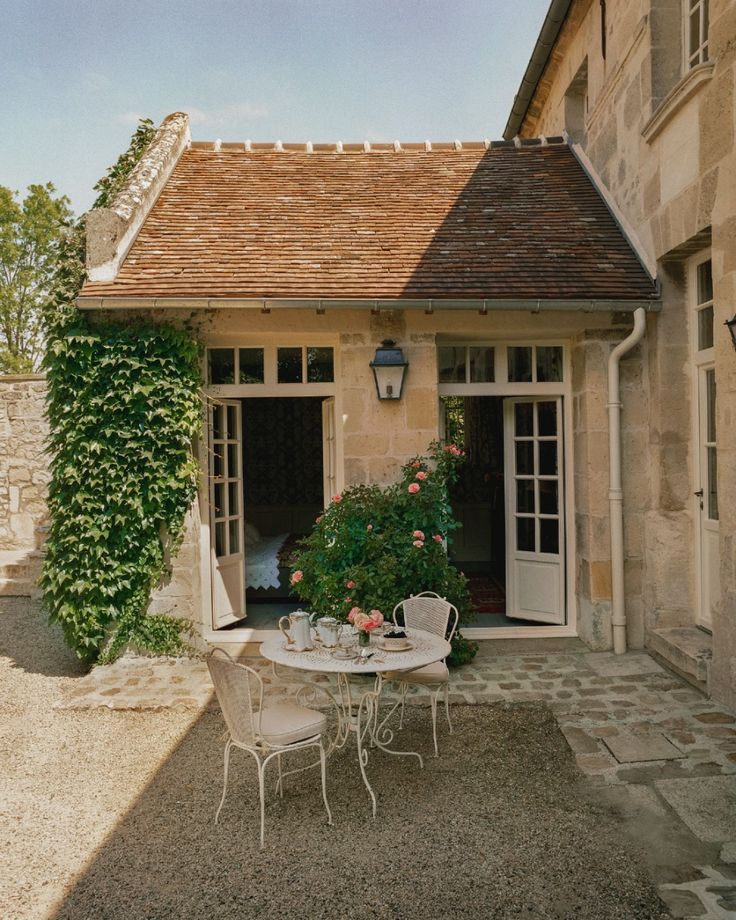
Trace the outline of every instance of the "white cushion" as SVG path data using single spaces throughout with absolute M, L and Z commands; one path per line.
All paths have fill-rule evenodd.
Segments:
M 411 671 L 396 671 L 385 673 L 384 678 L 391 681 L 415 684 L 440 684 L 448 682 L 449 678 L 449 672 L 447 666 L 444 661 L 439 661 Z
M 276 745 L 288 745 L 319 734 L 326 728 L 326 716 L 319 712 L 294 703 L 280 703 L 263 709 L 261 716 L 261 736 L 266 742 Z

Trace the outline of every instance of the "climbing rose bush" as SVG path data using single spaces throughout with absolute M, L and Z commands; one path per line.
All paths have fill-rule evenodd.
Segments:
M 449 498 L 449 485 L 456 480 L 459 466 L 464 460 L 464 452 L 455 445 L 443 446 L 434 441 L 425 456 L 413 458 L 402 467 L 400 480 L 384 488 L 374 485 L 355 486 L 334 497 L 325 511 L 317 519 L 312 533 L 302 543 L 292 568 L 291 582 L 293 591 L 316 612 L 347 621 L 354 610 L 380 614 L 388 621 L 397 602 L 409 596 L 426 590 L 435 591 L 456 605 L 462 622 L 470 616 L 470 596 L 466 580 L 449 561 L 447 550 L 454 530 L 460 526 L 453 516 Z M 473 657 L 477 646 L 459 636 L 452 646 L 467 660 Z

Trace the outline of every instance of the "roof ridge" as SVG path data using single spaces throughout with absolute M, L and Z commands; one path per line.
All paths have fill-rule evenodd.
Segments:
M 417 152 L 432 153 L 463 152 L 504 148 L 516 149 L 521 148 L 553 146 L 569 146 L 565 136 L 540 137 L 509 140 L 441 141 L 432 141 L 354 142 L 338 142 L 328 143 L 307 141 L 298 143 L 277 141 L 273 142 L 255 142 L 248 140 L 241 142 L 224 142 L 219 139 L 212 141 L 199 140 L 190 142 L 191 149 L 219 152 L 236 151 L 251 153 L 361 153 L 365 154 Z

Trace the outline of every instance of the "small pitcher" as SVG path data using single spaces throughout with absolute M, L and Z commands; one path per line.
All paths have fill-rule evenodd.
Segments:
M 299 652 L 309 650 L 313 648 L 310 625 L 310 615 L 307 611 L 297 610 L 287 616 L 282 616 L 278 622 L 279 629 L 286 638 L 287 647 Z M 291 632 L 288 631 L 291 626 Z
M 341 626 L 340 622 L 332 616 L 321 616 L 314 625 L 317 635 L 321 641 L 325 648 L 334 648 L 338 645 Z M 312 620 L 317 615 L 312 613 Z

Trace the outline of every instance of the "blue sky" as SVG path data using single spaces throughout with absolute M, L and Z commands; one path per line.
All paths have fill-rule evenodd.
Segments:
M 499 138 L 548 5 L 548 0 L 359 0 L 146 0 L 0 0 L 0 184 L 20 191 L 30 183 L 52 181 L 80 213 L 91 205 L 93 184 L 126 146 L 140 114 L 159 122 L 169 111 L 188 110 L 194 139 L 330 142 Z

